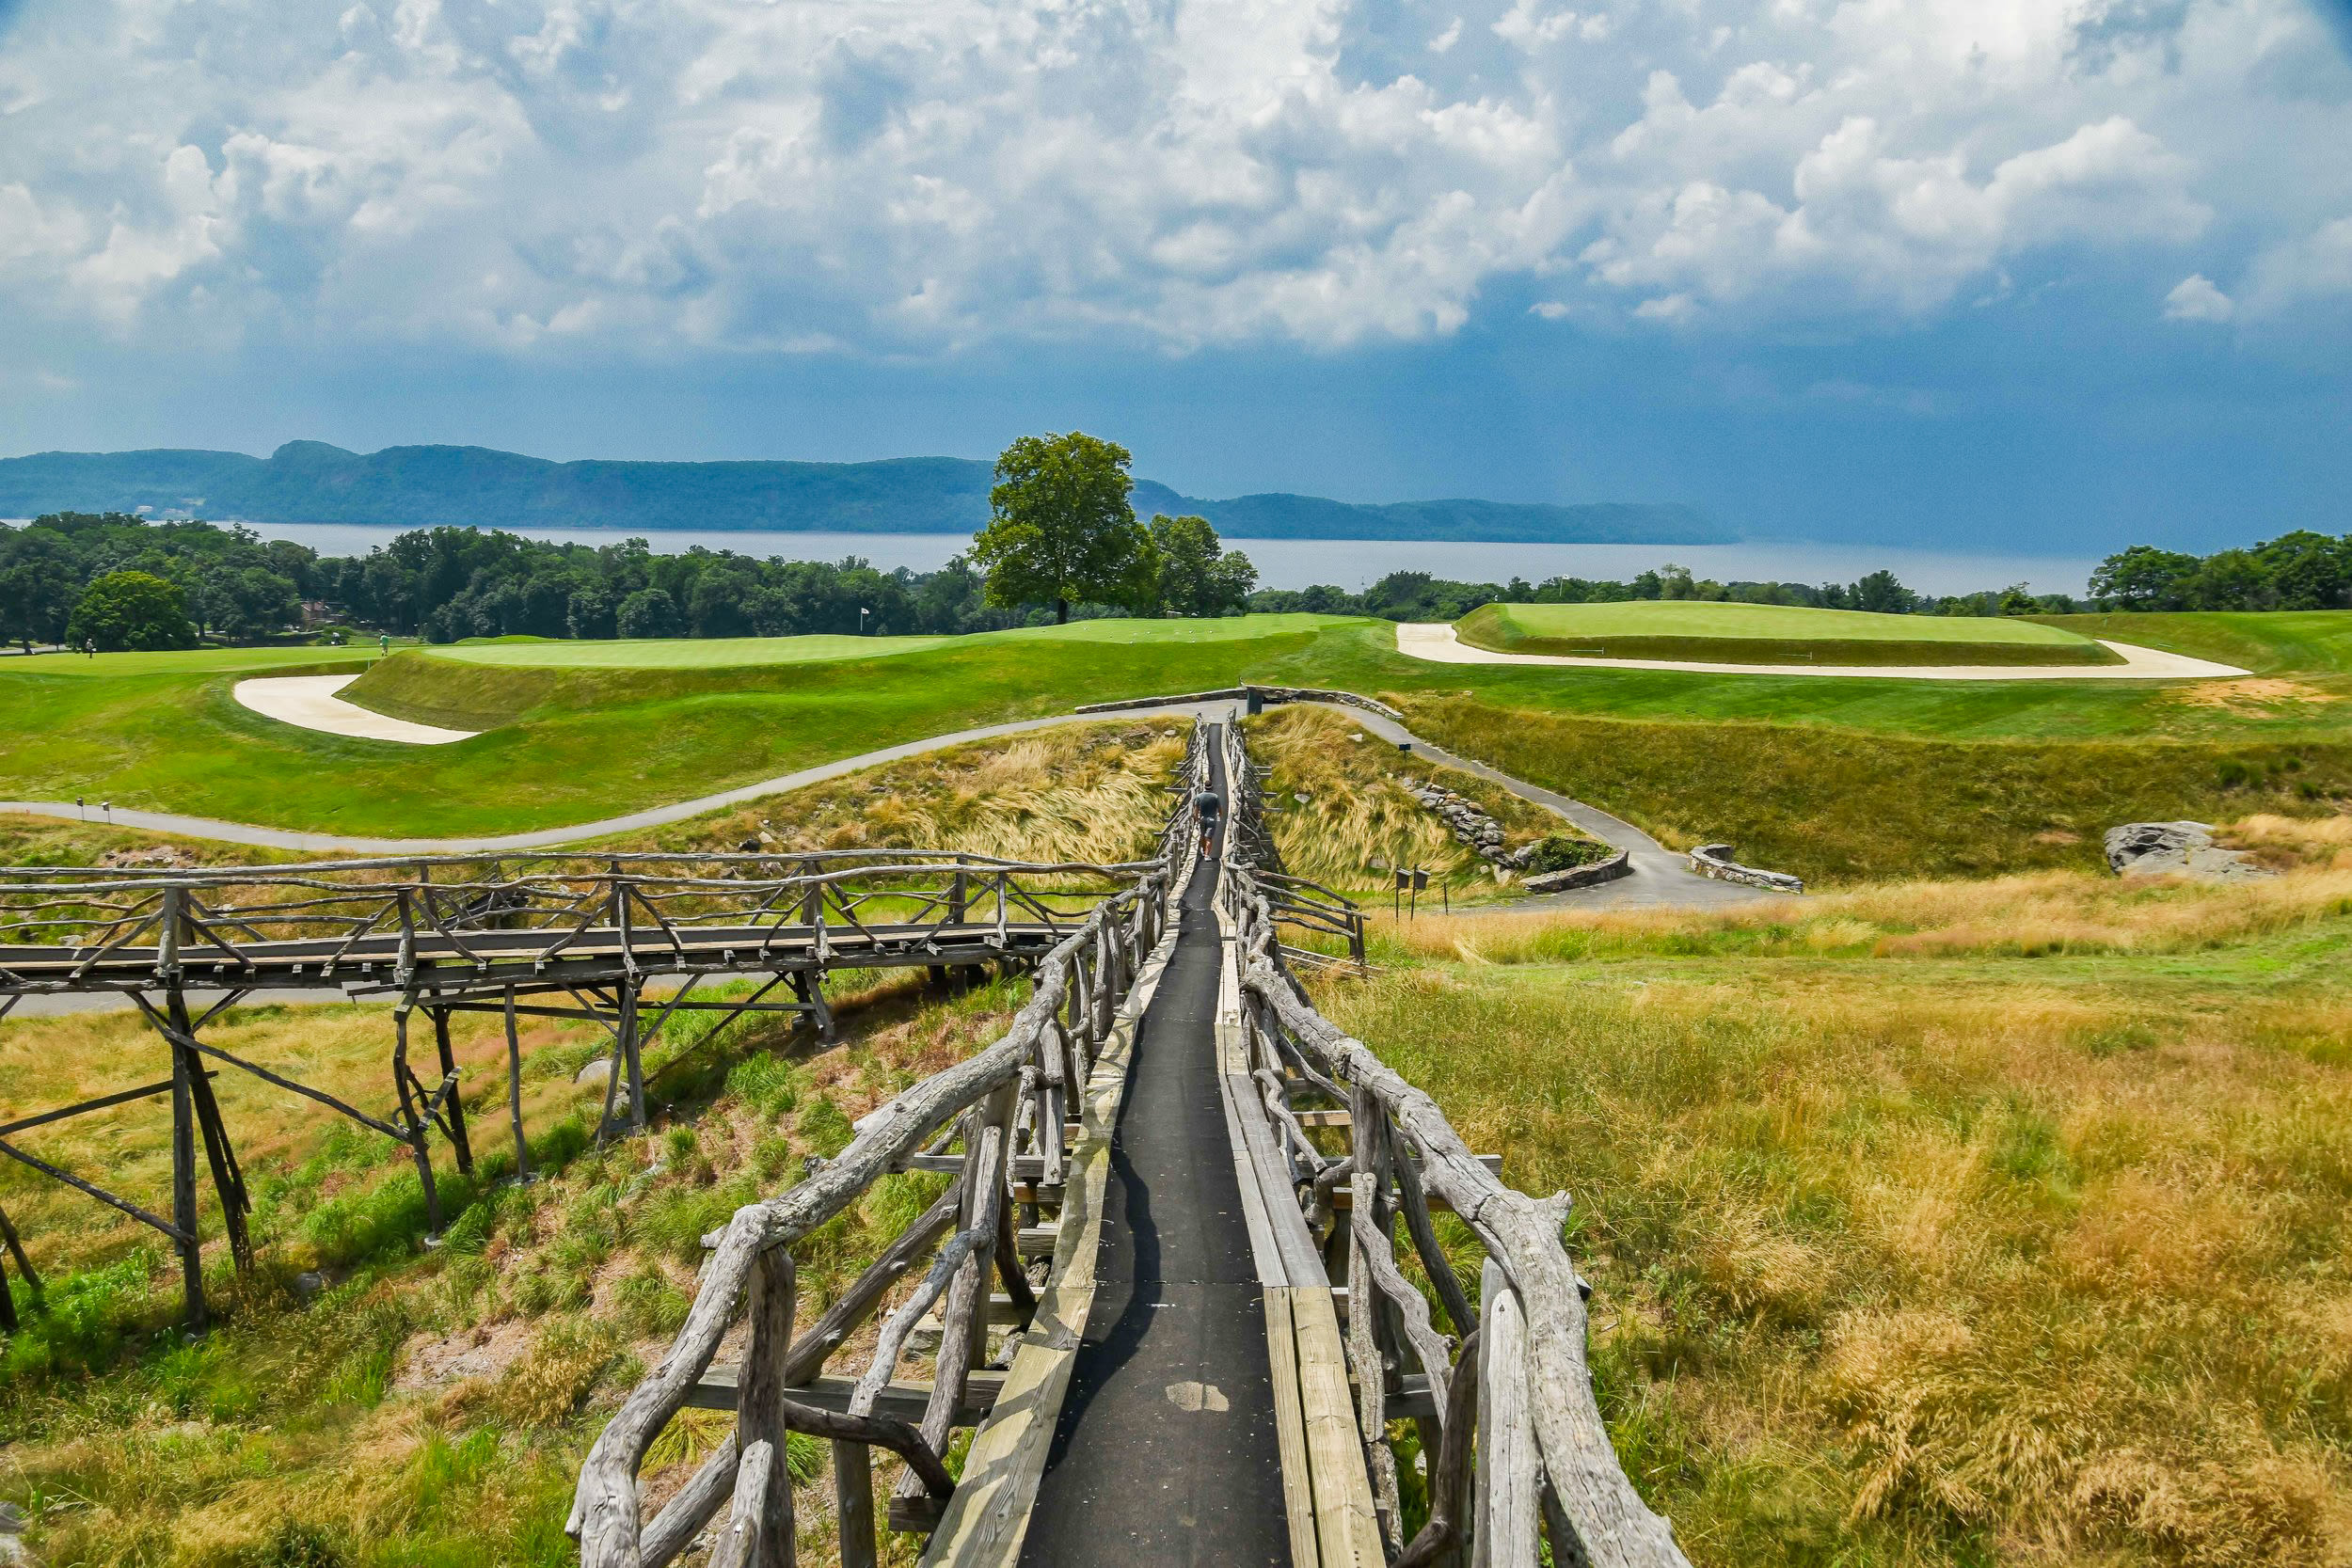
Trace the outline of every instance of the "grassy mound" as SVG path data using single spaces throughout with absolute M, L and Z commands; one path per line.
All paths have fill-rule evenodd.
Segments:
M 0 659 L 0 800 L 74 798 L 327 832 L 450 836 L 548 828 L 694 797 L 866 750 L 992 722 L 1066 711 L 1082 703 L 1259 682 L 1339 687 L 1391 701 L 1431 739 L 1636 821 L 1674 842 L 1727 837 L 1761 861 L 1830 880 L 2096 865 L 2099 832 L 2123 819 L 2315 814 L 2352 789 L 2352 611 L 2126 617 L 2069 625 L 2254 669 L 2247 679 L 2180 682 L 1850 680 L 1627 668 L 1438 665 L 1398 655 L 1391 623 L 1311 617 L 1083 624 L 1059 632 L 1007 634 L 891 656 L 726 666 L 611 667 L 497 664 L 415 650 L 374 663 L 350 694 L 401 717 L 488 733 L 452 746 L 424 748 L 318 735 L 244 710 L 229 693 L 258 656 L 245 649 L 135 657 L 110 676 L 85 659 Z M 2022 625 L 1901 618 L 1931 629 Z M 507 645 L 537 658 L 566 644 Z
M 2262 811 L 2310 816 L 2352 795 L 2352 743 L 2339 737 L 2298 740 L 1947 740 L 1746 721 L 1686 722 L 1638 721 L 1513 708 L 1458 696 L 1406 699 L 1411 729 L 1450 750 L 1624 816 L 1675 848 L 1715 840 L 1734 843 L 1741 859 L 1819 882 L 1851 882 L 1911 876 L 1980 876 L 2042 867 L 2102 865 L 2102 833 L 2123 821 L 2179 819 L 2220 820 Z
M 1487 605 L 1456 624 L 1460 641 L 1495 651 L 1538 655 L 1759 664 L 1815 663 L 1823 665 L 2059 666 L 2122 662 L 2119 657 L 2087 638 L 2053 626 L 2020 620 L 1897 615 L 1780 606 L 1687 601 L 1640 601 L 1584 605 Z
M 2352 1550 L 2352 1291 L 2338 1262 L 2352 1243 L 2351 873 L 2322 870 L 2260 885 L 2132 887 L 2073 873 L 1874 890 L 1711 914 L 1491 915 L 1375 929 L 1373 980 L 1318 982 L 1320 1005 L 1438 1101 L 1473 1148 L 1500 1152 L 1515 1187 L 1573 1194 L 1569 1241 L 1592 1283 L 1593 1368 L 1620 1456 L 1697 1565 L 2082 1563 L 2120 1568 L 2336 1563 Z M 1474 1291 L 1468 1235 L 1443 1222 Z
M 959 645 L 1009 642 L 1138 644 L 1234 641 L 1315 629 L 1342 619 L 1304 612 L 1198 619 L 1104 619 L 972 635 L 869 637 L 818 635 L 770 638 L 619 641 L 488 640 L 431 649 L 428 657 L 501 667 L 633 670 L 723 669 L 874 658 Z

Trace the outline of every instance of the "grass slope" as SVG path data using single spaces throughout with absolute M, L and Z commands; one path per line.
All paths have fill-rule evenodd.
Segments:
M 1674 847 L 1727 840 L 1740 859 L 1823 883 L 1915 876 L 1969 876 L 2048 866 L 2098 866 L 2105 829 L 2134 820 L 2219 819 L 2258 811 L 2312 814 L 2352 795 L 2352 745 L 2340 740 L 2220 745 L 2144 739 L 1948 741 L 1740 722 L 1648 722 L 1511 710 L 1460 697 L 1408 700 L 1404 711 L 1416 733 L 1514 774 L 1618 812 Z
M 1809 661 L 1826 665 L 2079 665 L 2120 662 L 2119 657 L 2086 638 L 2056 626 L 2020 620 L 1897 615 L 1784 606 L 1684 601 L 1643 601 L 1581 605 L 1487 605 L 1457 622 L 1457 636 L 1471 645 L 1511 653 L 1760 664 Z
M 1407 792 L 1407 784 L 1435 784 L 1470 800 L 1504 828 L 1504 847 L 1515 849 L 1549 836 L 1589 842 L 1571 825 L 1502 788 L 1458 769 L 1440 768 L 1375 739 L 1348 718 L 1326 709 L 1285 706 L 1248 722 L 1252 756 L 1270 772 L 1265 787 L 1271 831 L 1287 870 L 1337 890 L 1375 892 L 1391 887 L 1392 867 L 1424 868 L 1454 885 L 1455 897 L 1494 891 L 1498 885 L 1488 863 L 1457 839 L 1447 823 Z
M 1594 1368 L 1620 1455 L 1700 1568 L 1789 1565 L 2323 1565 L 2352 1552 L 2352 874 L 2334 869 L 2249 887 L 2130 887 L 2069 874 L 1885 889 L 1717 914 L 1429 919 L 1375 933 L 1375 979 L 1317 984 L 1323 1006 L 1437 1098 L 1473 1147 L 1500 1152 L 1514 1186 L 1574 1194 L 1570 1241 L 1593 1283 Z

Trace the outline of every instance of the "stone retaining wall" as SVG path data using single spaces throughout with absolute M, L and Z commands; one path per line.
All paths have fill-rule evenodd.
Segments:
M 1745 884 L 1777 892 L 1800 894 L 1805 889 L 1803 880 L 1792 875 L 1745 866 L 1728 859 L 1731 845 L 1713 844 L 1696 847 L 1689 855 L 1691 869 L 1697 874 L 1716 879 Z
M 1552 893 L 1598 884 L 1631 875 L 1633 870 L 1629 851 L 1620 849 L 1608 859 L 1597 863 L 1529 877 L 1522 880 L 1521 887 L 1531 893 Z

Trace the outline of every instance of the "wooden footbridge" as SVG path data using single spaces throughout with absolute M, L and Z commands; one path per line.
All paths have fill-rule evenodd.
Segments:
M 1107 895 L 1134 906 L 1160 861 L 1118 865 L 1023 863 L 956 852 L 858 851 L 771 854 L 450 857 L 177 872 L 85 869 L 0 871 L 0 1018 L 28 995 L 111 991 L 130 997 L 156 1031 L 169 1072 L 153 1082 L 0 1122 L 0 1152 L 161 1232 L 181 1257 L 191 1326 L 206 1322 L 199 1223 L 199 1144 L 237 1266 L 251 1266 L 246 1184 L 210 1083 L 218 1069 L 242 1070 L 313 1101 L 408 1148 L 423 1188 L 431 1228 L 441 1227 L 431 1141 L 444 1138 L 464 1173 L 474 1160 L 449 1031 L 453 1012 L 496 1012 L 506 1023 L 509 1122 L 518 1174 L 530 1173 L 516 1022 L 523 1018 L 586 1018 L 604 1027 L 612 1041 L 599 1133 L 646 1128 L 645 1050 L 671 1018 L 687 1011 L 793 1014 L 831 1037 L 823 977 L 840 969 L 1032 965 L 1099 912 Z M 204 1039 L 202 1028 L 254 990 L 391 1001 L 388 1106 L 373 1113 Z M 168 1096 L 174 1172 L 168 1218 L 31 1152 L 19 1136 L 72 1117 Z M 431 1026 L 433 1058 L 421 1073 L 410 1049 L 418 1018 Z M 28 1281 L 39 1283 L 3 1212 L 0 1239 Z M 714 995 L 724 982 L 749 980 L 749 995 Z
M 842 1154 L 714 1233 L 687 1323 L 595 1440 L 567 1522 L 587 1568 L 657 1568 L 695 1552 L 719 1568 L 787 1568 L 801 1534 L 785 1440 L 799 1432 L 831 1445 L 833 1516 L 843 1568 L 878 1563 L 883 1526 L 926 1536 L 925 1563 L 1423 1565 L 1684 1565 L 1667 1523 L 1647 1510 L 1614 1458 L 1585 1366 L 1585 1290 L 1559 1239 L 1567 1198 L 1520 1195 L 1463 1144 L 1436 1104 L 1314 1010 L 1294 971 L 1363 966 L 1363 917 L 1347 900 L 1283 874 L 1260 819 L 1258 783 L 1234 725 L 1197 725 L 1177 789 L 1228 794 L 1230 832 L 1204 857 L 1180 805 L 1150 862 L 1027 866 L 951 854 L 403 861 L 224 873 L 0 878 L 0 1007 L 40 990 L 112 989 L 134 996 L 170 1054 L 169 1079 L 0 1125 L 0 1151 L 135 1215 L 178 1245 L 199 1318 L 196 1147 L 200 1138 L 241 1261 L 243 1183 L 207 1076 L 222 1068 L 256 1072 L 407 1144 L 430 1190 L 432 1133 L 471 1161 L 446 1028 L 451 1011 L 492 1009 L 508 1019 L 511 1108 L 516 1016 L 589 1016 L 612 1032 L 606 1124 L 644 1126 L 643 1046 L 679 1008 L 786 1009 L 826 1030 L 823 975 L 841 966 L 1020 964 L 1034 989 L 1002 1038 L 866 1116 Z M 200 1030 L 229 1001 L 258 987 L 307 986 L 393 1000 L 392 1112 L 375 1117 L 205 1042 Z M 167 1093 L 174 1108 L 173 1216 L 151 1214 L 7 1141 L 60 1117 Z M 803 1323 L 792 1249 L 890 1172 L 945 1174 L 946 1188 L 838 1297 Z M 661 1430 L 690 1406 L 734 1412 L 729 1437 L 649 1513 L 638 1471 Z M 410 1067 L 409 1026 L 419 1008 L 434 1025 L 437 1072 Z M 748 997 L 709 996 L 720 977 L 752 981 Z

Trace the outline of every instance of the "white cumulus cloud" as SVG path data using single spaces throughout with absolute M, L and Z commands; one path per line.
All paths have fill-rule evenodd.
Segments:
M 2229 322 L 2235 313 L 2235 303 L 2209 278 L 2201 274 L 2194 274 L 2183 279 L 2166 295 L 2164 314 L 2168 320 L 2217 324 Z
M 984 340 L 1087 339 L 1184 348 L 1270 341 L 1328 346 L 1453 333 L 1488 298 L 1555 319 L 1655 321 L 1694 333 L 1759 320 L 1915 319 L 2009 293 L 2005 271 L 2060 271 L 2080 256 L 2164 278 L 2231 277 L 2242 315 L 2290 313 L 2345 290 L 2352 186 L 2352 71 L 2302 1 L 1753 0 L 1499 0 L 1380 10 L 1330 0 L 845 0 L 818 8 L 702 0 L 362 0 L 339 11 L 281 0 L 198 8 L 148 0 L 23 0 L 0 47 L 0 319 L 91 322 L 119 334 L 178 329 L 534 349 L 580 342 L 617 352 L 940 354 Z M 2167 314 L 2216 308 L 2173 290 Z

